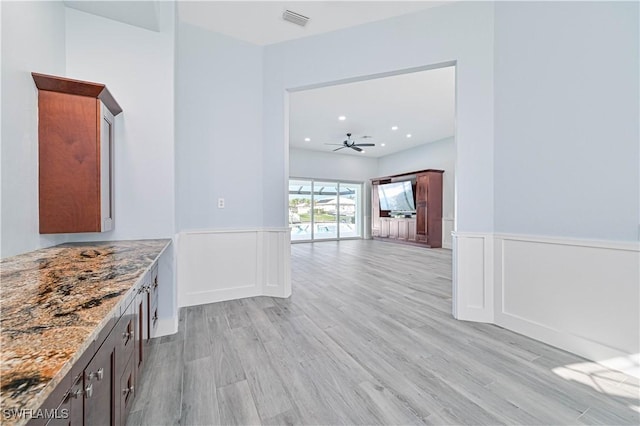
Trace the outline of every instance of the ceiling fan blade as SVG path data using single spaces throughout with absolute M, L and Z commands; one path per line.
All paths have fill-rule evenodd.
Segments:
M 326 145 L 334 145 L 339 146 L 337 145 L 342 146 L 343 146 L 343 144 L 327 143 L 323 143 Z
M 334 152 L 342 149 L 346 147 L 342 146 L 333 150 Z
M 362 144 L 355 144 L 354 146 L 364 147 L 371 146 L 375 146 L 375 144 L 371 143 L 366 143 Z
M 359 152 L 362 152 L 363 150 L 357 146 L 353 145 L 352 147 L 351 145 L 351 148 Z
M 356 138 L 354 139 L 366 139 L 371 138 L 373 137 L 368 135 L 364 135 Z

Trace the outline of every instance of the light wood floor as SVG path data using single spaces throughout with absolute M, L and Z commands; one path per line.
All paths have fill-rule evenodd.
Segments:
M 366 240 L 292 245 L 293 296 L 288 300 L 262 297 L 192 307 L 180 310 L 180 333 L 155 340 L 128 424 L 245 424 L 517 424 L 640 424 L 638 380 L 604 369 L 581 358 L 495 326 L 457 321 L 451 317 L 451 253 L 442 249 L 433 250 Z

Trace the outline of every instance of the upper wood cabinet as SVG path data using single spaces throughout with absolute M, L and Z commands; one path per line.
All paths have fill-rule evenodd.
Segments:
M 39 217 L 41 234 L 58 233 L 102 232 L 113 230 L 114 225 L 114 196 L 113 179 L 114 119 L 122 110 L 104 84 L 94 83 L 41 74 L 31 73 L 38 89 L 39 163 Z

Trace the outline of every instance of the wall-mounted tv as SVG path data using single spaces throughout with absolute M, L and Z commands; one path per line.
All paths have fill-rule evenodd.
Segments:
M 380 209 L 395 212 L 404 212 L 402 213 L 416 212 L 412 185 L 412 181 L 402 181 L 378 185 L 378 190 L 380 205 Z

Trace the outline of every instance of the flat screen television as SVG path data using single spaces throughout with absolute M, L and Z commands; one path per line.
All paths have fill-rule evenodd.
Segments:
M 380 209 L 393 212 L 410 213 L 414 213 L 416 209 L 411 181 L 402 181 L 378 185 L 378 190 L 380 205 Z

